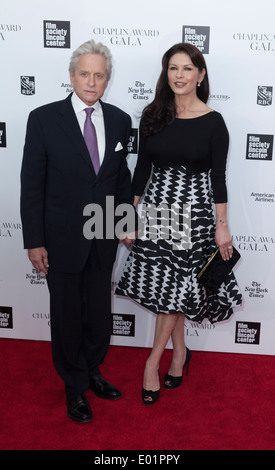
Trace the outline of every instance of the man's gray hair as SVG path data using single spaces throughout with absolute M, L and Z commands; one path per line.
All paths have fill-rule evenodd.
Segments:
M 106 60 L 107 76 L 107 80 L 109 81 L 111 76 L 112 70 L 112 56 L 110 51 L 107 46 L 106 46 L 101 43 L 96 43 L 93 39 L 84 43 L 75 50 L 72 55 L 69 66 L 69 72 L 74 73 L 77 66 L 78 60 L 81 55 L 86 54 L 98 54 L 103 56 Z

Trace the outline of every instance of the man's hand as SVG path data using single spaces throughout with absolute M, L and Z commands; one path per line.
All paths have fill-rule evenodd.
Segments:
M 38 248 L 28 249 L 28 255 L 31 262 L 33 266 L 37 271 L 41 271 L 46 274 L 48 273 L 49 264 L 48 263 L 48 254 L 45 248 L 42 247 Z
M 124 234 L 120 236 L 120 243 L 123 242 L 127 248 L 131 248 L 134 242 L 137 237 L 137 232 L 131 232 L 133 233 Z

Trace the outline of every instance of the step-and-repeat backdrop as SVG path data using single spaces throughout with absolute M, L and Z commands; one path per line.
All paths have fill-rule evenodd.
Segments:
M 33 269 L 23 248 L 19 203 L 20 185 L 19 180 L 27 117 L 31 110 L 43 104 L 65 98 L 72 91 L 69 79 L 68 66 L 72 51 L 87 40 L 93 38 L 106 44 L 112 51 L 114 63 L 114 73 L 104 98 L 128 112 L 132 118 L 132 137 L 129 146 L 129 167 L 133 172 L 137 157 L 139 117 L 143 108 L 152 100 L 163 54 L 172 44 L 183 41 L 193 43 L 203 52 L 208 66 L 211 90 L 209 106 L 223 114 L 230 133 L 230 145 L 227 176 L 229 195 L 229 220 L 234 243 L 243 257 L 234 271 L 243 293 L 243 304 L 228 321 L 214 326 L 207 322 L 197 324 L 186 320 L 186 341 L 190 349 L 275 355 L 275 284 L 275 179 L 274 144 L 275 114 L 274 109 L 275 61 L 274 0 L 262 0 L 260 4 L 254 0 L 198 0 L 192 4 L 184 0 L 175 0 L 171 3 L 161 0 L 121 0 L 98 2 L 83 0 L 79 3 L 50 0 L 46 2 L 9 0 L 1 11 L 0 32 L 1 73 L 0 80 L 0 337 L 45 340 L 50 340 L 49 319 L 49 299 L 45 277 Z M 153 339 L 155 316 L 128 299 L 121 299 L 113 295 L 113 327 L 112 344 L 151 347 Z M 113 276 L 113 289 L 118 281 L 127 255 L 126 247 L 120 245 Z

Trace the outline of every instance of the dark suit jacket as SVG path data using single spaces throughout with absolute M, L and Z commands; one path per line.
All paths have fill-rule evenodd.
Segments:
M 70 95 L 67 99 L 40 107 L 30 113 L 28 121 L 21 173 L 21 215 L 23 228 L 24 248 L 46 247 L 49 255 L 49 265 L 65 272 L 78 272 L 82 270 L 90 249 L 91 240 L 86 239 L 83 234 L 83 227 L 86 219 L 83 215 L 84 206 L 91 203 L 99 204 L 102 208 L 105 217 L 105 209 L 106 196 L 113 196 L 115 208 L 120 203 L 133 203 L 131 176 L 127 166 L 126 157 L 131 124 L 130 116 L 115 106 L 101 102 L 105 124 L 106 146 L 105 156 L 98 175 L 95 174 L 88 151 L 73 108 Z M 111 267 L 115 259 L 118 239 L 95 240 L 98 256 L 103 269 Z M 120 141 L 122 149 L 116 152 L 116 147 Z

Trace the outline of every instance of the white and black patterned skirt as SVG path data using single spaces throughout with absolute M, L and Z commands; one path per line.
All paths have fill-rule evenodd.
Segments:
M 216 248 L 215 239 L 215 226 L 212 201 L 209 185 L 208 172 L 191 175 L 187 174 L 185 167 L 180 166 L 163 169 L 154 168 L 151 180 L 139 211 L 141 223 L 139 235 L 126 262 L 124 270 L 115 292 L 118 295 L 127 296 L 156 314 L 160 313 L 171 314 L 180 312 L 192 321 L 201 322 L 206 318 L 212 323 L 228 319 L 232 314 L 235 307 L 241 305 L 242 297 L 233 272 L 229 274 L 226 280 L 215 294 L 209 294 L 202 285 L 198 283 L 196 276 L 205 261 Z

